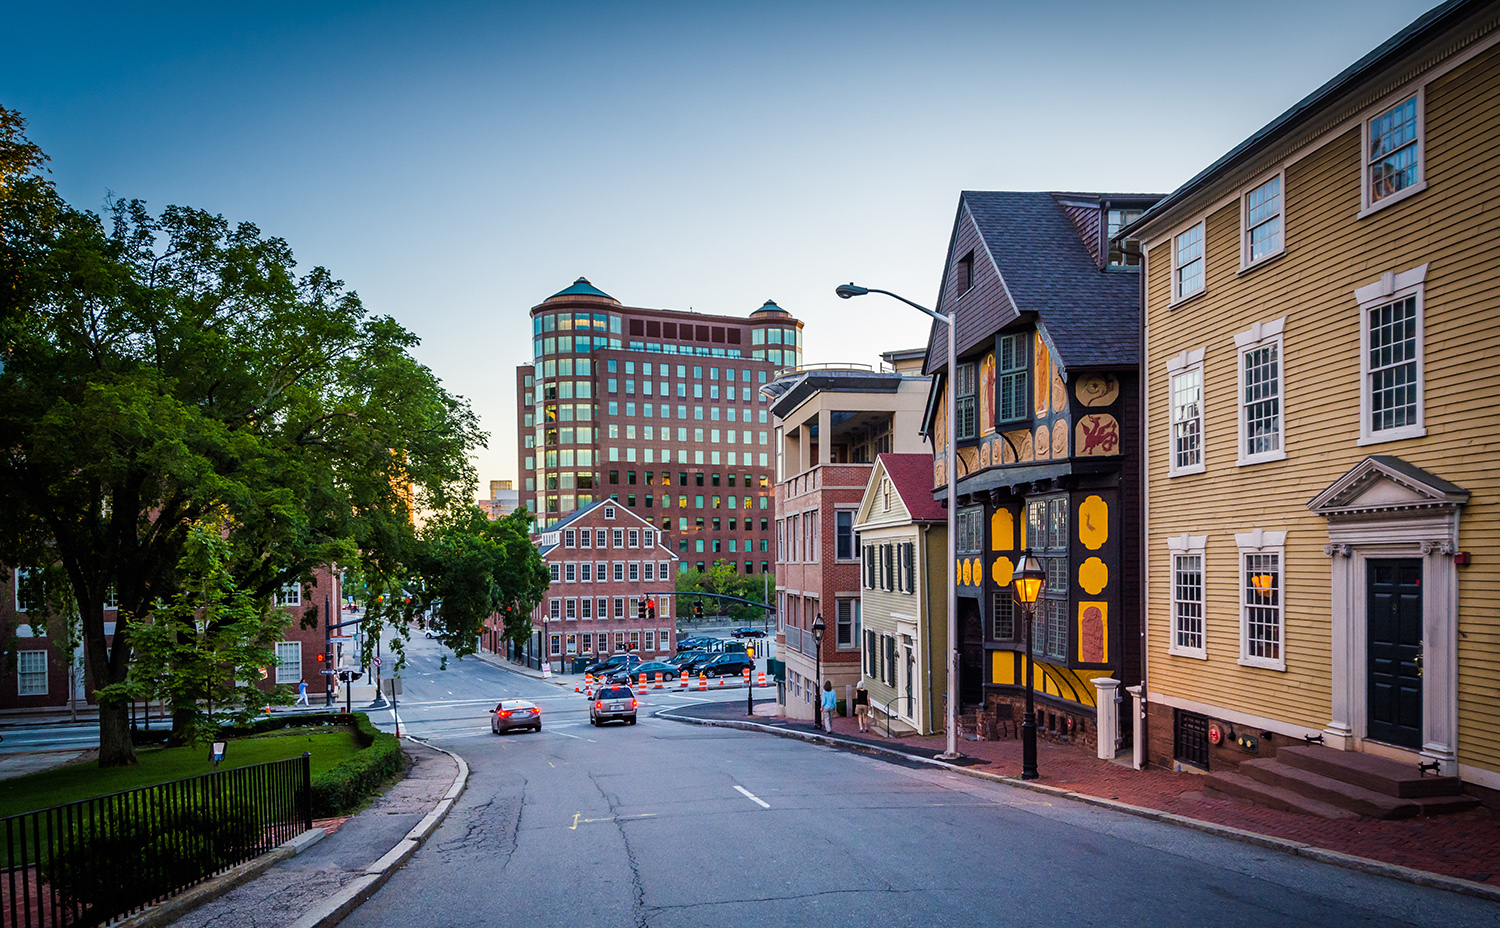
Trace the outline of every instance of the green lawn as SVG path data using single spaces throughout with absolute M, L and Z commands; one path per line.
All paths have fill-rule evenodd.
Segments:
M 0 782 L 0 817 L 207 773 L 211 771 L 208 746 L 179 748 L 137 747 L 138 766 L 101 769 L 92 762 L 76 764 Z M 342 726 L 313 728 L 292 727 L 229 742 L 220 770 L 301 756 L 302 752 L 310 752 L 313 776 L 333 767 L 356 754 L 360 749 L 351 730 Z

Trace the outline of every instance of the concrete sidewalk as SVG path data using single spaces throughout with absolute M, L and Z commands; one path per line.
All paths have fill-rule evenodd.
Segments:
M 402 745 L 411 763 L 407 775 L 355 816 L 318 823 L 332 833 L 299 855 L 277 863 L 258 877 L 223 894 L 170 923 L 185 928 L 231 925 L 246 928 L 280 928 L 298 923 L 333 925 L 346 913 L 332 914 L 335 903 L 353 896 L 355 885 L 367 882 L 376 863 L 388 874 L 405 861 L 385 861 L 408 840 L 408 835 L 443 803 L 460 778 L 461 763 L 447 754 L 407 738 Z
M 1207 797 L 1202 792 L 1200 775 L 1153 769 L 1135 771 L 1127 764 L 1097 759 L 1091 748 L 1040 741 L 1038 747 L 1039 787 L 1088 797 L 1127 811 L 1193 827 L 1205 822 L 1221 834 L 1231 829 L 1249 835 L 1228 835 L 1245 841 L 1261 835 L 1279 849 L 1301 854 L 1300 847 L 1322 849 L 1352 859 L 1332 861 L 1357 869 L 1371 870 L 1361 860 L 1393 865 L 1385 875 L 1422 882 L 1396 868 L 1407 868 L 1471 883 L 1475 894 L 1500 899 L 1500 815 L 1483 807 L 1454 815 L 1393 821 L 1364 818 L 1338 821 Z M 895 752 L 935 764 L 947 745 L 943 736 L 888 738 L 877 732 L 860 733 L 853 718 L 835 717 L 832 737 L 851 748 Z M 990 742 L 958 741 L 961 760 L 949 763 L 967 773 L 1000 778 L 1019 778 L 1022 746 L 1018 738 Z M 824 734 L 812 724 L 780 717 L 747 719 L 742 705 L 710 704 L 672 710 L 670 715 L 713 723 L 746 724 L 811 740 Z

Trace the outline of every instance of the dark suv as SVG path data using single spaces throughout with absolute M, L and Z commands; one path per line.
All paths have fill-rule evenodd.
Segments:
M 618 720 L 633 725 L 637 722 L 637 702 L 629 686 L 607 686 L 600 689 L 590 707 L 590 723 L 596 727 L 601 726 L 605 721 Z
M 743 652 L 729 652 L 721 655 L 706 664 L 701 665 L 698 669 L 708 677 L 718 677 L 723 676 L 740 677 L 746 669 L 754 670 L 754 662 Z

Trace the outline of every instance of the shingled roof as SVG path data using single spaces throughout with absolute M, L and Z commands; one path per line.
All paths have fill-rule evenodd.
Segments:
M 882 453 L 877 458 L 913 521 L 929 521 L 940 522 L 946 520 L 946 509 L 935 500 L 932 491 L 933 455 L 929 453 Z
M 1039 327 L 1063 369 L 1136 365 L 1139 361 L 1138 324 L 1139 280 L 1133 269 L 1101 269 L 1059 200 L 1086 196 L 1094 200 L 1151 198 L 1155 195 L 963 191 L 954 230 L 971 216 L 990 261 L 1003 282 L 1002 304 L 960 308 L 956 338 L 960 354 L 974 350 L 1023 313 L 1035 313 L 1039 319 Z M 930 334 L 927 369 L 930 373 L 945 366 L 942 328 L 935 323 Z M 937 311 L 945 311 L 941 297 Z

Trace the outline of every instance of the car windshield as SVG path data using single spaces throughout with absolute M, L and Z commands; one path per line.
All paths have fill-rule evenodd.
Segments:
M 620 699 L 631 698 L 633 692 L 627 687 L 614 687 L 601 690 L 599 694 L 599 699 Z

